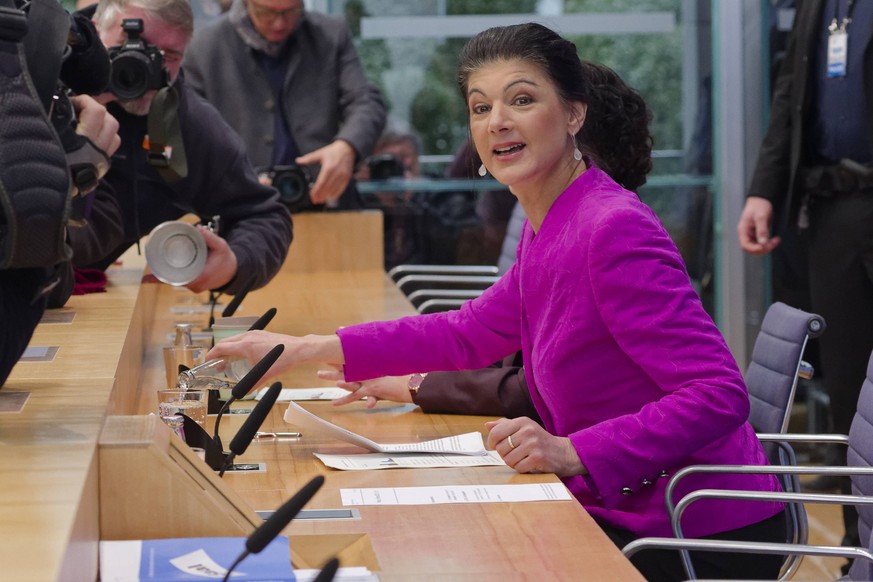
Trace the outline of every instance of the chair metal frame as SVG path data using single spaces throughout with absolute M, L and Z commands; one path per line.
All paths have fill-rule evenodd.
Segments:
M 692 503 L 705 499 L 782 502 L 797 506 L 807 503 L 816 503 L 846 505 L 873 505 L 873 496 L 787 492 L 770 492 L 712 489 L 702 489 L 689 493 L 676 503 L 672 502 L 676 484 L 688 475 L 706 473 L 765 474 L 784 475 L 873 476 L 873 467 L 861 466 L 833 467 L 821 466 L 803 466 L 697 465 L 684 468 L 676 473 L 668 484 L 665 495 L 675 538 L 648 537 L 638 539 L 625 546 L 622 551 L 628 558 L 642 550 L 653 549 L 675 549 L 679 551 L 685 571 L 690 580 L 696 579 L 696 573 L 690 558 L 690 550 L 731 552 L 736 551 L 793 556 L 815 555 L 870 559 L 871 548 L 816 546 L 805 542 L 781 543 L 694 539 L 684 538 L 681 527 L 681 518 L 685 511 Z M 790 443 L 808 443 L 849 445 L 849 437 L 845 435 L 758 434 L 760 440 L 777 443 L 790 448 Z M 783 568 L 780 580 L 793 573 Z
M 421 289 L 411 292 L 407 298 L 421 313 L 421 305 L 430 300 L 467 300 L 475 298 L 482 294 L 484 290 L 472 289 L 442 289 L 431 288 L 427 289 Z
M 417 264 L 402 264 L 394 267 L 388 271 L 389 277 L 396 282 L 405 276 L 410 275 L 444 275 L 467 276 L 498 276 L 498 269 L 496 265 L 439 265 Z
M 474 275 L 467 276 L 455 275 L 435 275 L 411 274 L 402 277 L 396 281 L 397 287 L 407 296 L 419 288 L 431 288 L 435 287 L 439 288 L 458 289 L 476 289 L 483 290 L 489 287 L 499 279 L 497 275 L 492 276 Z

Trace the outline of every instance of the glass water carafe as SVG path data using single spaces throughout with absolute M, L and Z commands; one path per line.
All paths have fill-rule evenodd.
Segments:
M 179 374 L 177 383 L 179 388 L 185 390 L 198 390 L 215 389 L 219 390 L 232 388 L 251 368 L 246 358 L 230 359 L 221 358 L 207 361 L 199 365 L 184 371 Z

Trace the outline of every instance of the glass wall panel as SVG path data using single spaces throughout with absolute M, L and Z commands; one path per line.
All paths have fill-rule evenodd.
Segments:
M 466 108 L 454 82 L 457 53 L 470 36 L 490 26 L 534 20 L 550 26 L 576 42 L 581 57 L 609 65 L 645 97 L 654 114 L 652 126 L 656 147 L 654 170 L 639 195 L 658 212 L 686 259 L 689 271 L 708 307 L 712 309 L 713 270 L 711 64 L 711 31 L 709 0 L 449 0 L 334 0 L 326 2 L 327 11 L 344 16 L 354 32 L 358 51 L 368 75 L 382 88 L 390 107 L 389 129 L 400 132 L 412 132 L 422 140 L 422 166 L 427 176 L 443 176 L 468 135 Z M 413 258 L 427 262 L 449 259 L 459 263 L 494 259 L 487 253 L 474 256 L 427 251 Z M 465 216 L 474 222 L 477 203 L 481 206 L 482 192 L 478 200 L 452 206 L 462 223 Z M 429 210 L 418 208 L 418 219 L 427 224 Z M 472 178 L 472 166 L 465 171 Z

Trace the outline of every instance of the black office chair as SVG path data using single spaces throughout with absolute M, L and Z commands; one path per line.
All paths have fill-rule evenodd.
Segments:
M 517 202 L 508 224 L 497 265 L 435 265 L 405 264 L 394 267 L 388 273 L 397 286 L 410 300 L 420 313 L 428 313 L 457 309 L 467 300 L 477 297 L 511 267 L 516 259 L 516 251 L 526 216 Z

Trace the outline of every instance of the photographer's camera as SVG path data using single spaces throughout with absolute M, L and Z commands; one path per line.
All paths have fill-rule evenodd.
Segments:
M 374 155 L 369 157 L 366 162 L 369 168 L 370 176 L 370 180 L 385 180 L 391 178 L 404 177 L 405 171 L 403 164 L 395 155 L 386 153 Z
M 109 90 L 119 98 L 128 101 L 140 98 L 149 90 L 161 88 L 169 84 L 169 75 L 164 66 L 163 54 L 160 49 L 142 39 L 143 23 L 142 19 L 123 19 L 122 28 L 127 34 L 127 39 L 123 44 L 109 48 L 109 55 L 111 62 L 111 74 Z
M 278 190 L 281 202 L 293 213 L 316 209 L 310 198 L 310 191 L 312 184 L 312 179 L 308 170 L 304 167 L 296 165 L 277 165 L 257 170 L 261 182 L 272 186 Z

